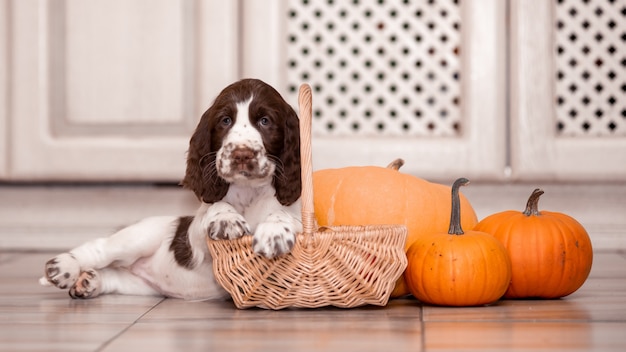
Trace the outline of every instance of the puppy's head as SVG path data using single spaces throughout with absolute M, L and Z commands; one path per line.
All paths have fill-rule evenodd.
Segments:
M 221 200 L 226 194 L 231 183 L 253 186 L 271 182 L 276 190 L 276 197 L 282 205 L 290 205 L 299 198 L 301 190 L 299 122 L 295 111 L 284 100 L 276 90 L 262 81 L 254 79 L 245 79 L 229 85 L 218 95 L 213 104 L 202 116 L 189 145 L 186 174 L 182 182 L 185 187 L 191 189 L 203 202 L 212 203 Z

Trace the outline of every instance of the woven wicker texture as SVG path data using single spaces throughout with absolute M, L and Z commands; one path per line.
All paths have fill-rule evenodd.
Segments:
M 213 267 L 216 280 L 229 292 L 237 308 L 259 307 L 269 309 L 281 309 L 290 307 L 315 308 L 330 305 L 343 308 L 348 308 L 366 305 L 385 305 L 396 282 L 406 267 L 407 261 L 404 249 L 407 232 L 406 226 L 400 225 L 340 226 L 318 228 L 313 211 L 311 133 L 311 91 L 309 85 L 301 85 L 299 95 L 302 172 L 302 211 L 303 233 L 297 235 L 296 243 L 290 254 L 269 260 L 252 252 L 252 236 L 245 236 L 236 240 L 206 240 L 213 259 Z

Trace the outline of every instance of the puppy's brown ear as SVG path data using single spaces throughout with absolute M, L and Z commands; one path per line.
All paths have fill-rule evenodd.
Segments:
M 221 200 L 227 193 L 229 185 L 222 178 L 218 176 L 215 163 L 216 151 L 212 151 L 211 134 L 211 120 L 213 113 L 212 109 L 208 109 L 203 115 L 195 131 L 190 140 L 187 156 L 187 164 L 185 176 L 181 183 L 184 187 L 193 191 L 200 200 L 206 203 L 214 203 Z
M 291 106 L 284 102 L 284 107 L 281 113 L 285 116 L 284 135 L 284 142 L 281 154 L 278 156 L 282 164 L 282 172 L 278 171 L 274 177 L 273 184 L 276 190 L 276 196 L 279 202 L 283 205 L 290 205 L 296 201 L 300 196 L 302 187 L 301 174 L 300 147 L 299 118 Z

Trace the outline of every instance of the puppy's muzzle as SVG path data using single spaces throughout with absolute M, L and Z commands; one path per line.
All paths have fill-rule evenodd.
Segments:
M 238 173 L 244 176 L 250 176 L 250 174 L 258 172 L 258 152 L 257 152 L 250 148 L 241 146 L 236 148 L 231 152 L 230 156 L 232 172 L 234 173 Z

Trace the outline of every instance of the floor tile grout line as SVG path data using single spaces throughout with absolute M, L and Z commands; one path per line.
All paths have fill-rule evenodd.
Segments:
M 426 345 L 425 338 L 426 336 L 425 332 L 425 328 L 424 305 L 420 303 L 420 332 L 421 336 L 420 341 L 420 351 L 426 351 Z
M 100 347 L 95 350 L 97 352 L 102 351 L 108 346 L 120 337 L 125 333 L 144 317 L 167 299 L 168 298 L 164 297 L 163 298 L 147 310 L 136 319 L 118 333 L 103 343 Z

